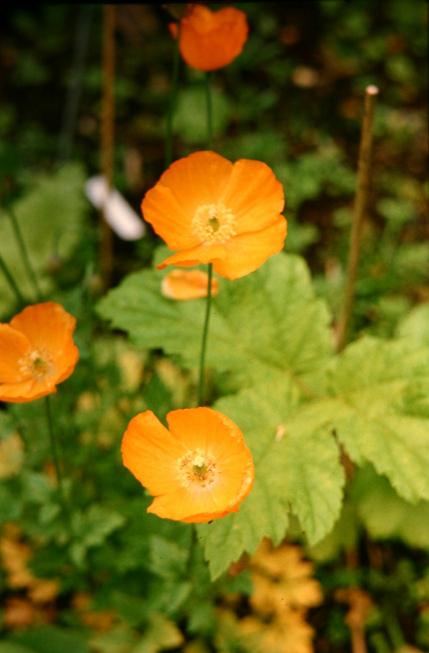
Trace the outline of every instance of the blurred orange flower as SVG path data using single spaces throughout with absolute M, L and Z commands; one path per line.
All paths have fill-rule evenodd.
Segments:
M 199 298 L 203 298 L 207 296 L 208 286 L 208 274 L 199 270 L 186 271 L 182 270 L 173 270 L 163 278 L 161 287 L 162 293 L 166 298 L 177 300 L 189 300 Z M 218 295 L 219 285 L 217 279 L 212 279 L 212 288 L 211 292 L 212 296 Z
M 264 163 L 254 160 L 242 159 L 233 164 L 222 156 L 210 151 L 200 151 L 174 162 L 163 174 L 155 186 L 147 192 L 142 202 L 143 216 L 172 250 L 178 252 L 163 261 L 158 267 L 162 269 L 168 265 L 191 266 L 201 263 L 213 263 L 215 272 L 229 279 L 236 279 L 253 271 L 263 264 L 268 258 L 283 248 L 287 227 L 286 219 L 281 215 L 284 207 L 284 195 L 282 186 L 270 168 Z
M 248 33 L 248 26 L 246 16 L 242 11 L 232 7 L 226 7 L 216 11 L 211 11 L 207 6 L 196 4 L 190 4 L 187 11 L 178 26 L 174 23 L 169 27 L 174 36 L 179 37 L 179 50 L 186 63 L 192 67 L 202 71 L 211 71 L 228 65 L 240 54 L 247 39 Z
M 13 318 L 9 324 L 0 324 L 0 401 L 19 403 L 31 401 L 52 393 L 56 392 L 56 385 L 68 378 L 72 373 L 80 354 L 73 341 L 72 335 L 76 324 L 75 318 L 64 310 L 62 306 L 54 302 L 46 302 L 27 307 Z
M 167 415 L 168 429 L 161 424 L 152 411 L 146 411 L 137 415 L 131 420 L 123 437 L 122 446 L 123 463 L 155 498 L 147 510 L 162 518 L 191 523 L 207 522 L 237 511 L 241 502 L 250 492 L 254 478 L 254 468 L 251 454 L 238 427 L 227 417 L 210 407 L 173 410 Z

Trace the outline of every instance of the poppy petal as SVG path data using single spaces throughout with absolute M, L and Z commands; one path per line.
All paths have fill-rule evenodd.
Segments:
M 65 311 L 61 305 L 54 302 L 45 302 L 29 306 L 22 311 L 10 321 L 10 325 L 25 335 L 33 347 L 37 349 L 41 348 L 50 351 L 55 351 L 56 354 L 62 354 L 69 344 L 70 336 L 74 331 L 76 324 L 76 320 L 72 315 Z
M 179 482 L 177 475 L 176 461 L 185 453 L 184 446 L 161 424 L 152 411 L 146 411 L 134 417 L 130 422 L 122 440 L 122 453 L 123 463 L 132 473 L 148 490 L 153 495 L 158 495 L 172 490 L 172 488 L 179 487 Z
M 236 222 L 237 234 L 259 231 L 271 225 L 283 211 L 284 205 L 284 194 L 282 185 L 277 179 L 271 169 L 265 163 L 254 160 L 243 159 L 236 162 L 220 200 L 226 206 L 233 212 Z
M 163 269 L 169 265 L 192 266 L 202 263 L 206 263 L 215 262 L 222 259 L 227 255 L 227 251 L 224 245 L 201 245 L 188 250 L 180 251 L 176 254 L 172 255 L 157 265 L 158 269 Z
M 17 383 L 10 383 L 0 384 L 0 401 L 3 401 L 11 403 L 24 403 L 35 400 L 56 392 L 57 390 L 55 385 L 51 380 L 39 381 L 32 379 Z
M 201 240 L 192 232 L 192 221 L 199 206 L 216 203 L 220 191 L 224 188 L 232 169 L 232 163 L 223 157 L 213 152 L 207 151 L 201 151 L 190 155 L 175 162 L 165 171 L 156 185 L 146 193 L 142 203 L 142 210 L 145 220 L 151 223 L 156 233 L 162 237 L 171 249 L 188 249 L 196 246 Z
M 215 70 L 231 63 L 241 52 L 246 41 L 248 33 L 248 28 L 246 16 L 243 12 L 235 8 L 229 7 L 214 12 L 202 5 L 193 5 L 192 10 L 181 22 L 179 46 L 182 57 L 190 66 L 203 71 Z
M 24 372 L 20 367 L 19 360 L 26 356 L 30 350 L 30 344 L 27 338 L 21 333 L 7 324 L 0 324 L 0 383 L 15 383 L 26 379 L 29 375 Z
M 279 216 L 278 220 L 268 227 L 258 232 L 241 234 L 231 239 L 226 245 L 227 252 L 225 257 L 214 260 L 214 270 L 220 275 L 232 280 L 243 276 L 252 272 L 262 265 L 269 257 L 281 251 L 283 247 L 287 231 L 287 223 L 283 216 Z
M 184 271 L 186 270 L 173 270 L 163 278 L 161 287 L 162 293 L 165 297 L 179 301 L 183 301 L 206 297 L 208 289 L 208 274 L 200 270 Z M 211 292 L 212 296 L 218 295 L 219 285 L 217 279 L 212 279 L 212 287 Z

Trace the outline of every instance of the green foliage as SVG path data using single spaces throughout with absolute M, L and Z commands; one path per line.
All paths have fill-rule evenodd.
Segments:
M 83 169 L 79 165 L 69 164 L 59 169 L 54 175 L 41 175 L 33 180 L 30 188 L 26 194 L 14 204 L 13 209 L 28 252 L 31 263 L 45 292 L 52 289 L 52 279 L 49 275 L 49 266 L 57 261 L 66 260 L 78 244 L 83 233 L 86 204 L 83 193 L 84 177 Z M 0 211 L 0 253 L 11 271 L 18 286 L 24 295 L 35 302 L 34 290 L 28 278 L 11 224 L 5 211 Z M 1 274 L 0 279 L 0 313 L 5 313 L 14 305 L 15 297 Z
M 77 565 L 82 564 L 88 549 L 100 546 L 112 532 L 124 525 L 125 519 L 121 514 L 93 504 L 88 510 L 83 513 L 74 513 L 72 526 L 76 540 L 71 547 L 71 557 Z
M 306 413 L 306 409 L 299 404 L 298 394 L 286 377 L 282 383 L 278 377 L 272 383 L 246 390 L 231 398 L 223 398 L 215 406 L 234 420 L 244 432 L 255 460 L 255 485 L 250 495 L 242 505 L 237 515 L 232 515 L 209 525 L 199 527 L 212 574 L 215 578 L 245 551 L 253 553 L 263 538 L 268 536 L 276 545 L 284 538 L 288 522 L 286 517 L 289 510 L 298 517 L 303 530 L 311 543 L 315 543 L 328 533 L 339 515 L 344 477 L 337 447 L 328 429 L 318 428 Z
M 413 343 L 429 346 L 429 302 L 415 307 L 401 322 L 398 326 L 397 332 L 398 336 L 402 337 Z
M 429 550 L 429 501 L 421 501 L 413 505 L 403 500 L 394 490 L 386 479 L 378 475 L 370 468 L 363 468 L 358 472 L 352 488 L 352 495 L 357 506 L 359 517 L 372 538 L 379 539 L 399 538 L 411 546 Z
M 352 586 L 366 589 L 376 607 L 367 623 L 367 640 L 372 648 L 397 649 L 401 638 L 425 651 L 429 647 L 428 622 L 424 607 L 428 601 L 429 338 L 428 287 L 429 246 L 426 241 L 425 122 L 426 10 L 425 4 L 390 0 L 370 12 L 368 3 L 321 2 L 309 7 L 244 3 L 251 30 L 243 52 L 231 65 L 212 74 L 214 149 L 230 159 L 252 158 L 267 162 L 284 185 L 289 229 L 285 253 L 272 258 L 257 272 L 233 283 L 220 280 L 220 295 L 214 299 L 208 345 L 209 401 L 239 424 L 256 460 L 255 487 L 236 513 L 197 528 L 199 545 L 189 558 L 191 527 L 147 515 L 148 495 L 120 464 L 120 439 L 130 417 L 149 407 L 163 420 L 168 410 L 193 404 L 205 302 L 175 302 L 160 295 L 163 273 L 151 269 L 127 275 L 151 260 L 156 240 L 149 229 L 138 245 L 115 241 L 113 279 L 127 278 L 99 303 L 99 315 L 127 334 L 107 333 L 92 309 L 98 297 L 94 232 L 87 222 L 83 185 L 86 174 L 77 163 L 54 170 L 67 149 L 91 171 L 99 169 L 98 113 L 102 81 L 99 47 L 102 25 L 93 7 L 44 6 L 34 14 L 15 6 L 5 11 L 0 42 L 1 111 L 0 120 L 0 250 L 28 301 L 35 301 L 5 210 L 11 199 L 45 298 L 60 300 L 78 319 L 76 340 L 82 356 L 74 374 L 52 399 L 65 466 L 65 492 L 72 505 L 71 526 L 63 518 L 52 473 L 52 461 L 42 402 L 0 407 L 0 445 L 17 431 L 24 442 L 20 453 L 1 448 L 0 519 L 0 653 L 157 653 L 166 649 L 252 651 L 260 644 L 241 632 L 243 614 L 253 619 L 251 569 L 234 576 L 247 562 L 246 556 L 226 574 L 230 563 L 255 550 L 262 539 L 303 541 L 324 587 L 325 603 L 308 617 L 316 631 L 314 647 L 338 653 L 351 647 L 345 607 L 337 604 L 336 589 Z M 164 8 L 147 5 L 117 8 L 117 36 L 122 50 L 116 78 L 115 182 L 134 207 L 162 171 L 164 123 L 171 78 L 172 41 Z M 381 87 L 375 115 L 371 200 L 363 234 L 350 343 L 342 354 L 334 353 L 331 314 L 337 316 L 344 284 L 364 88 L 370 82 Z M 3 559 L 4 536 L 17 529 L 16 546 L 31 550 L 28 568 L 36 577 L 59 580 L 59 595 L 35 610 L 54 624 L 17 631 L 8 623 L 16 598 L 31 603 L 29 587 L 16 587 Z M 182 61 L 174 124 L 174 158 L 207 145 L 203 74 L 186 69 Z M 74 604 L 80 595 L 90 600 L 89 610 L 112 613 L 107 632 L 95 632 Z M 0 271 L 0 321 L 9 318 L 17 304 Z M 72 48 L 83 46 L 86 19 L 91 31 L 82 71 L 70 69 Z M 354 462 L 346 487 L 342 463 L 349 457 Z M 79 95 L 75 125 L 65 124 Z M 125 342 L 128 336 L 141 351 L 136 356 Z
M 329 390 L 332 396 L 336 397 L 334 401 L 322 403 L 321 409 L 331 413 L 332 423 L 340 440 L 353 460 L 359 464 L 365 461 L 371 462 L 380 474 L 385 474 L 399 494 L 411 502 L 429 498 L 429 478 L 427 472 L 429 461 L 429 419 L 409 413 L 408 399 L 427 385 L 429 373 L 429 350 L 401 341 L 386 342 L 367 337 L 349 346 L 336 361 L 330 373 Z
M 180 92 L 174 117 L 174 130 L 180 135 L 184 142 L 194 145 L 205 145 L 207 138 L 206 97 L 205 83 L 201 83 L 192 85 Z M 231 111 L 228 99 L 223 92 L 214 86 L 211 90 L 211 98 L 213 110 L 213 135 L 216 136 L 223 133 L 227 127 Z
M 16 635 L 14 639 L 18 645 L 22 645 L 25 651 L 27 649 L 33 653 L 59 653 L 60 650 L 63 653 L 89 653 L 89 649 L 85 640 L 80 633 L 65 630 L 51 626 L 45 626 L 28 630 Z
M 295 256 L 281 254 L 271 259 L 257 272 L 232 284 L 223 283 L 219 294 L 214 301 L 208 361 L 217 373 L 230 373 L 240 393 L 219 400 L 215 406 L 232 418 L 244 432 L 255 459 L 256 477 L 254 489 L 237 514 L 198 528 L 213 578 L 217 577 L 245 551 L 253 553 L 264 536 L 280 543 L 287 529 L 289 511 L 296 516 L 310 544 L 315 544 L 330 532 L 340 513 L 344 480 L 334 433 L 356 463 L 372 462 L 380 474 L 386 474 L 397 491 L 408 501 L 428 499 L 429 431 L 423 395 L 429 378 L 429 356 L 426 348 L 401 340 L 384 341 L 367 337 L 351 345 L 338 357 L 333 356 L 326 309 L 315 297 L 303 261 Z M 204 302 L 174 302 L 160 296 L 162 274 L 153 270 L 133 274 L 99 303 L 98 312 L 129 333 L 138 346 L 163 348 L 166 353 L 179 355 L 184 364 L 191 367 L 197 358 Z M 238 328 L 241 338 L 236 342 Z
M 222 282 L 219 294 L 213 301 L 207 362 L 218 372 L 227 373 L 241 386 L 261 383 L 262 379 L 284 372 L 298 384 L 305 382 L 311 384 L 313 371 L 319 371 L 327 361 L 332 347 L 328 329 L 329 315 L 323 303 L 315 298 L 308 271 L 302 259 L 291 255 L 280 254 L 272 258 L 256 272 L 232 283 Z M 179 356 L 184 365 L 193 369 L 198 359 L 204 311 L 204 301 L 176 302 L 162 296 L 160 290 L 163 273 L 152 270 L 146 270 L 131 275 L 117 288 L 112 290 L 99 302 L 97 310 L 102 317 L 109 319 L 112 325 L 127 332 L 139 348 L 162 348 L 165 353 Z M 237 342 L 237 332 L 241 336 Z

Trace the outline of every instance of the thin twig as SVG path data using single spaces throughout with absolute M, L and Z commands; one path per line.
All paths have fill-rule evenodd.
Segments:
M 115 70 L 115 5 L 103 5 L 103 49 L 102 56 L 103 88 L 101 114 L 101 162 L 102 172 L 107 184 L 109 195 L 113 180 L 114 152 L 114 125 L 115 113 L 114 92 Z M 112 232 L 104 214 L 101 220 L 100 229 L 100 267 L 104 285 L 108 287 L 111 276 L 113 264 L 113 239 Z
M 364 111 L 360 145 L 358 168 L 357 183 L 350 239 L 348 263 L 346 279 L 343 302 L 337 328 L 337 350 L 341 352 L 347 341 L 347 335 L 350 322 L 354 297 L 358 262 L 359 258 L 363 223 L 368 203 L 370 180 L 372 144 L 373 137 L 372 130 L 375 101 L 378 91 L 377 86 L 371 85 L 366 88 L 365 94 Z

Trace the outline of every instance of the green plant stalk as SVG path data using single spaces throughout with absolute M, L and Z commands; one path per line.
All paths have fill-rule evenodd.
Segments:
M 197 536 L 196 525 L 192 523 L 191 528 L 191 539 L 189 547 L 189 554 L 186 567 L 186 579 L 190 579 L 192 575 L 192 571 L 194 564 L 196 550 L 197 544 Z
M 213 143 L 213 115 L 212 96 L 210 78 L 210 74 L 211 73 L 207 72 L 205 78 L 206 109 L 207 113 L 207 144 L 209 149 L 212 149 Z
M 57 486 L 59 498 L 63 512 L 68 522 L 69 520 L 69 513 L 67 503 L 65 497 L 64 486 L 58 449 L 59 449 L 54 427 L 50 397 L 46 395 L 45 400 L 45 409 L 50 441 L 51 451 L 56 473 Z
M 21 256 L 25 270 L 35 292 L 36 299 L 39 303 L 42 299 L 42 294 L 40 289 L 35 271 L 31 263 L 26 245 L 25 244 L 19 224 L 14 211 L 9 207 L 7 214 L 10 220 L 14 234 Z
M 173 158 L 173 118 L 176 105 L 178 90 L 180 56 L 178 42 L 178 40 L 174 47 L 171 87 L 168 108 L 166 124 L 165 151 L 165 165 L 166 169 L 171 163 Z
M 359 153 L 357 181 L 351 228 L 347 270 L 342 304 L 337 327 L 337 351 L 341 351 L 347 343 L 348 332 L 351 320 L 360 251 L 361 246 L 363 223 L 366 215 L 369 198 L 369 192 L 371 176 L 372 145 L 373 139 L 373 124 L 375 103 L 378 92 L 378 87 L 371 85 L 366 88 L 365 95 L 364 110 Z
M 17 299 L 19 305 L 24 305 L 27 303 L 25 299 L 15 281 L 13 276 L 4 260 L 0 254 L 0 267 L 3 273 L 6 280 L 9 284 Z
M 202 338 L 200 355 L 199 370 L 199 376 L 197 400 L 197 405 L 200 406 L 204 403 L 205 385 L 205 366 L 208 334 L 210 318 L 212 293 L 212 282 L 213 264 L 209 262 L 208 267 L 207 296 L 206 299 L 206 307 Z

